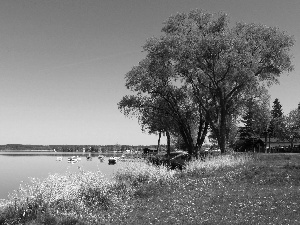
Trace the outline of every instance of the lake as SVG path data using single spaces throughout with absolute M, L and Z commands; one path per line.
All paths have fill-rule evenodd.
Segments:
M 0 199 L 6 199 L 9 194 L 18 189 L 21 182 L 29 183 L 30 177 L 41 178 L 46 178 L 50 174 L 58 173 L 62 174 L 68 171 L 72 173 L 79 172 L 79 168 L 85 171 L 95 171 L 100 170 L 106 178 L 111 178 L 114 173 L 125 165 L 125 162 L 118 161 L 115 165 L 108 165 L 108 157 L 114 154 L 102 154 L 106 157 L 102 163 L 97 157 L 99 153 L 92 155 L 92 160 L 90 161 L 86 159 L 87 153 L 71 153 L 37 152 L 0 152 Z M 81 161 L 74 163 L 69 163 L 67 158 L 73 156 L 81 156 Z M 62 161 L 55 160 L 60 156 L 64 157 Z

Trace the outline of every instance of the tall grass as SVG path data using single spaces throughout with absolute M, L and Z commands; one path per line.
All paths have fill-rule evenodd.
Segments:
M 126 192 L 126 186 L 119 186 L 116 182 L 104 178 L 101 172 L 89 172 L 81 171 L 80 173 L 70 174 L 72 173 L 62 174 L 54 174 L 49 176 L 43 180 L 32 178 L 30 183 L 20 185 L 20 188 L 9 195 L 9 199 L 2 203 L 4 209 L 2 212 L 2 217 L 5 217 L 7 224 L 22 223 L 32 220 L 36 220 L 43 223 L 46 219 L 53 218 L 62 218 L 57 221 L 67 218 L 73 218 L 92 223 L 96 223 L 102 220 L 103 214 L 95 214 L 95 211 L 105 211 L 109 208 L 116 206 L 123 200 Z
M 154 166 L 143 161 L 137 162 L 131 162 L 127 164 L 115 174 L 112 180 L 105 179 L 100 171 L 93 172 L 81 171 L 78 173 L 54 174 L 49 176 L 43 180 L 32 178 L 30 183 L 20 185 L 20 188 L 12 193 L 7 200 L 0 202 L 0 224 L 117 224 L 121 221 L 126 220 L 134 207 L 135 202 L 134 199 L 147 198 L 151 195 L 153 196 L 158 195 L 162 189 L 166 190 L 179 184 L 182 176 L 197 175 L 201 174 L 205 171 L 213 171 L 229 167 L 231 168 L 246 164 L 254 158 L 249 155 L 227 155 L 209 158 L 205 161 L 197 160 L 189 162 L 184 171 L 171 170 L 163 166 Z
M 167 167 L 163 166 L 154 166 L 151 164 L 144 162 L 141 161 L 137 162 L 133 162 L 129 163 L 121 170 L 117 171 L 117 172 L 114 177 L 114 179 L 120 182 L 123 182 L 134 187 L 135 187 L 142 184 L 148 184 L 152 183 L 159 184 L 164 184 L 171 183 L 175 181 L 175 174 L 178 172 L 174 170 L 169 170 Z
M 200 160 L 194 160 L 190 162 L 186 165 L 185 173 L 196 174 L 200 174 L 206 171 L 212 172 L 213 171 L 230 167 L 235 167 L 243 165 L 245 165 L 250 162 L 252 162 L 255 158 L 253 154 L 229 154 L 227 155 L 220 155 L 213 157 L 207 157 L 204 161 Z

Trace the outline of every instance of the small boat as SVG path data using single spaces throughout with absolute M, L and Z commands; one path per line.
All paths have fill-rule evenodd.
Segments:
M 73 156 L 68 158 L 68 162 L 77 162 L 78 161 L 76 156 Z
M 110 157 L 108 160 L 108 164 L 111 165 L 116 164 L 116 158 L 114 157 Z
M 86 157 L 87 161 L 92 161 L 92 156 L 90 152 Z
M 121 161 L 125 161 L 127 157 L 125 156 L 127 155 L 122 154 L 121 158 L 120 156 L 119 159 Z
M 56 161 L 62 161 L 63 159 L 63 157 L 61 156 L 59 157 L 58 158 L 57 156 Z
M 77 161 L 81 161 L 81 157 L 79 156 L 76 157 Z
M 102 163 L 104 160 L 104 156 L 103 155 L 99 155 L 98 158 Z
M 98 158 L 99 159 L 104 159 L 104 156 L 103 155 L 99 155 Z

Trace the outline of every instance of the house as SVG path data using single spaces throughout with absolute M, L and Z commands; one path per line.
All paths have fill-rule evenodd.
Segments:
M 267 152 L 300 152 L 300 139 L 294 139 L 292 148 L 291 146 L 291 142 L 288 140 L 281 140 L 277 138 L 267 138 L 267 143 L 265 143 L 265 139 L 264 138 L 260 138 L 266 145 Z

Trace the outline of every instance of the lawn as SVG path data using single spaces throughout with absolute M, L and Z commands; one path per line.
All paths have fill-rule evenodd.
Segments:
M 208 170 L 204 167 L 200 173 L 189 173 L 183 172 L 175 185 L 168 185 L 158 188 L 153 194 L 145 195 L 135 199 L 135 202 L 129 212 L 126 219 L 117 221 L 117 223 L 130 224 L 300 224 L 300 155 L 290 154 L 260 154 L 254 156 L 253 160 L 236 165 L 226 166 L 226 162 L 219 167 Z
M 45 181 L 38 181 L 22 189 L 22 193 L 11 197 L 10 201 L 2 204 L 0 223 L 15 224 L 300 224 L 300 154 L 236 154 L 222 156 L 192 162 L 182 171 L 169 170 L 163 167 L 156 167 L 143 162 L 131 163 L 123 170 L 116 174 L 114 181 L 104 181 L 100 175 L 82 172 L 82 176 L 62 175 L 54 175 Z M 33 196 L 31 201 L 28 195 Z

